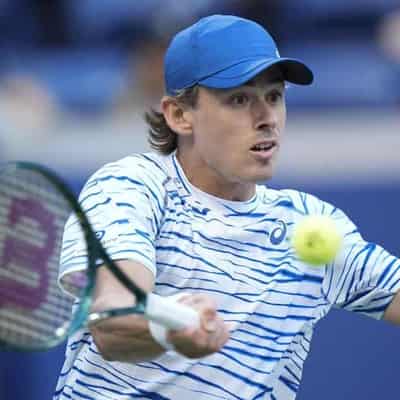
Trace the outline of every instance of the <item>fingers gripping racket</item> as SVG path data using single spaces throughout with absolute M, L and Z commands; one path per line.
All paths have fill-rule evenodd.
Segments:
M 63 341 L 68 336 L 84 325 L 98 322 L 107 318 L 131 314 L 139 314 L 170 329 L 178 329 L 199 324 L 199 316 L 195 310 L 166 298 L 145 292 L 131 280 L 126 275 L 109 256 L 98 239 L 86 215 L 70 190 L 56 174 L 40 165 L 26 162 L 8 163 L 0 169 L 0 347 L 24 350 L 44 350 L 55 346 Z M 105 265 L 125 288 L 133 294 L 134 298 L 132 305 L 91 313 L 91 299 L 95 285 L 96 273 L 99 265 Z M 86 244 L 86 250 L 72 260 L 81 266 L 78 272 L 63 276 L 63 291 L 59 286 L 58 275 L 63 234 L 66 223 L 75 224 Z M 63 243 L 64 248 L 68 248 L 69 243 Z M 86 269 L 82 272 L 82 265 L 87 265 Z M 75 298 L 67 293 L 74 293 Z

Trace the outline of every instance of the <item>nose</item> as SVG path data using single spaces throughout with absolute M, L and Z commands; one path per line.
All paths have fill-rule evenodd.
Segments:
M 271 130 L 276 128 L 278 123 L 278 110 L 271 104 L 264 100 L 259 100 L 253 104 L 253 112 L 254 126 L 256 130 L 261 131 L 266 131 Z

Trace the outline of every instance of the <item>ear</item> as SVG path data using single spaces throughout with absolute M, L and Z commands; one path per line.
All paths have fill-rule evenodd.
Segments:
M 170 128 L 176 133 L 184 136 L 188 136 L 192 134 L 192 114 L 189 108 L 182 105 L 174 98 L 168 96 L 164 96 L 161 100 L 161 110 L 163 113 L 167 123 Z

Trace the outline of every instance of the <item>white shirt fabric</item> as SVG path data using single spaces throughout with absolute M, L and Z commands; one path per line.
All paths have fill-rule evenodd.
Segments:
M 130 156 L 105 166 L 92 176 L 81 193 L 80 200 L 105 248 L 113 259 L 131 259 L 140 262 L 152 271 L 156 280 L 155 293 L 167 296 L 183 291 L 207 293 L 217 301 L 219 313 L 225 320 L 234 323 L 231 338 L 220 352 L 198 360 L 191 360 L 170 351 L 150 362 L 128 363 L 105 361 L 98 351 L 89 332 L 85 330 L 78 331 L 68 342 L 65 361 L 54 396 L 55 400 L 78 399 L 101 400 L 150 399 L 256 399 L 287 400 L 294 399 L 300 383 L 304 362 L 309 352 L 314 326 L 333 307 L 339 307 L 379 319 L 400 286 L 400 261 L 377 245 L 364 241 L 356 227 L 341 210 L 311 195 L 293 190 L 274 190 L 259 184 L 254 198 L 244 202 L 226 201 L 203 192 L 189 184 L 175 155 L 163 156 L 152 152 Z M 344 247 L 333 263 L 320 267 L 309 266 L 298 259 L 290 245 L 293 226 L 305 214 L 327 214 L 333 217 L 344 235 Z M 82 255 L 84 245 L 75 228 L 77 224 L 69 223 L 65 231 L 60 277 L 85 268 Z

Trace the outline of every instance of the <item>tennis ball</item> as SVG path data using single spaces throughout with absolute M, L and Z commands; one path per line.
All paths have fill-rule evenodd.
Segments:
M 342 237 L 333 219 L 327 216 L 319 215 L 310 215 L 305 217 L 295 225 L 292 240 L 292 245 L 301 260 L 311 265 L 318 266 L 331 262 L 335 257 L 341 247 Z

